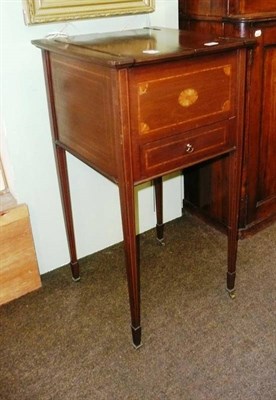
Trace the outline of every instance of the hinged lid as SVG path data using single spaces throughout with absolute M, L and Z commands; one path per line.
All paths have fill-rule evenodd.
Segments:
M 226 49 L 231 49 L 253 45 L 255 41 L 251 39 L 244 39 L 217 37 L 214 35 L 174 29 L 153 27 L 147 28 L 101 34 L 94 34 L 65 37 L 63 36 L 50 39 L 35 40 L 31 42 L 40 48 L 77 57 L 88 58 L 95 62 L 118 68 L 120 67 L 169 60 L 194 56 L 198 54 L 214 52 L 220 52 Z

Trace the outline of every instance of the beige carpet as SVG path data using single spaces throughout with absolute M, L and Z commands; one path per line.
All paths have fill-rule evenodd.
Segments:
M 175 400 L 276 400 L 276 224 L 247 239 L 240 241 L 236 280 L 237 298 L 231 301 L 225 290 L 226 270 L 226 237 L 189 215 L 185 216 L 166 225 L 165 231 L 166 243 L 164 248 L 156 243 L 154 230 L 140 236 L 141 261 L 142 333 L 143 347 L 136 351 L 131 344 L 130 320 L 122 244 L 117 245 L 81 260 L 81 282 L 72 283 L 69 267 L 61 268 L 43 276 L 41 289 L 0 308 L 1 327 L 0 336 L 0 398 L 4 400 L 75 400 L 79 399 L 112 400 Z

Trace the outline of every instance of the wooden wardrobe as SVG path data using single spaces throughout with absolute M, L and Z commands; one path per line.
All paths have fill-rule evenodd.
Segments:
M 248 75 L 246 105 L 246 113 L 240 210 L 239 227 L 240 236 L 255 232 L 276 219 L 276 0 L 205 0 L 197 2 L 193 0 L 179 0 L 179 25 L 181 29 L 185 29 L 209 33 L 214 33 L 218 36 L 235 37 L 248 37 L 257 39 L 257 46 L 248 56 Z M 185 191 L 184 206 L 216 225 L 224 231 L 228 226 L 227 215 L 227 203 L 228 181 L 226 164 L 227 160 L 223 158 L 191 168 L 185 172 Z

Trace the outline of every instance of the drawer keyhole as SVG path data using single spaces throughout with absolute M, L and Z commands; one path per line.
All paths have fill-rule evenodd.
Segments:
M 188 153 L 192 153 L 194 150 L 194 148 L 189 142 L 186 146 L 186 152 Z

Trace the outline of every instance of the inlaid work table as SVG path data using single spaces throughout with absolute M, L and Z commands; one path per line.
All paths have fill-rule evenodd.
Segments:
M 52 133 L 71 260 L 72 277 L 79 280 L 79 271 L 74 234 L 66 158 L 66 150 L 117 184 L 119 188 L 129 294 L 133 346 L 139 347 L 141 342 L 139 266 L 137 260 L 137 250 L 135 224 L 134 186 L 152 179 L 159 189 L 161 176 L 216 157 L 229 157 L 229 219 L 227 289 L 233 297 L 237 254 L 237 229 L 243 131 L 243 116 L 247 53 L 255 41 L 249 40 L 210 37 L 179 30 L 159 28 L 145 28 L 117 33 L 84 35 L 74 37 L 36 40 L 31 43 L 42 49 Z M 159 214 L 162 202 L 160 198 L 162 191 L 157 189 L 157 201 Z

